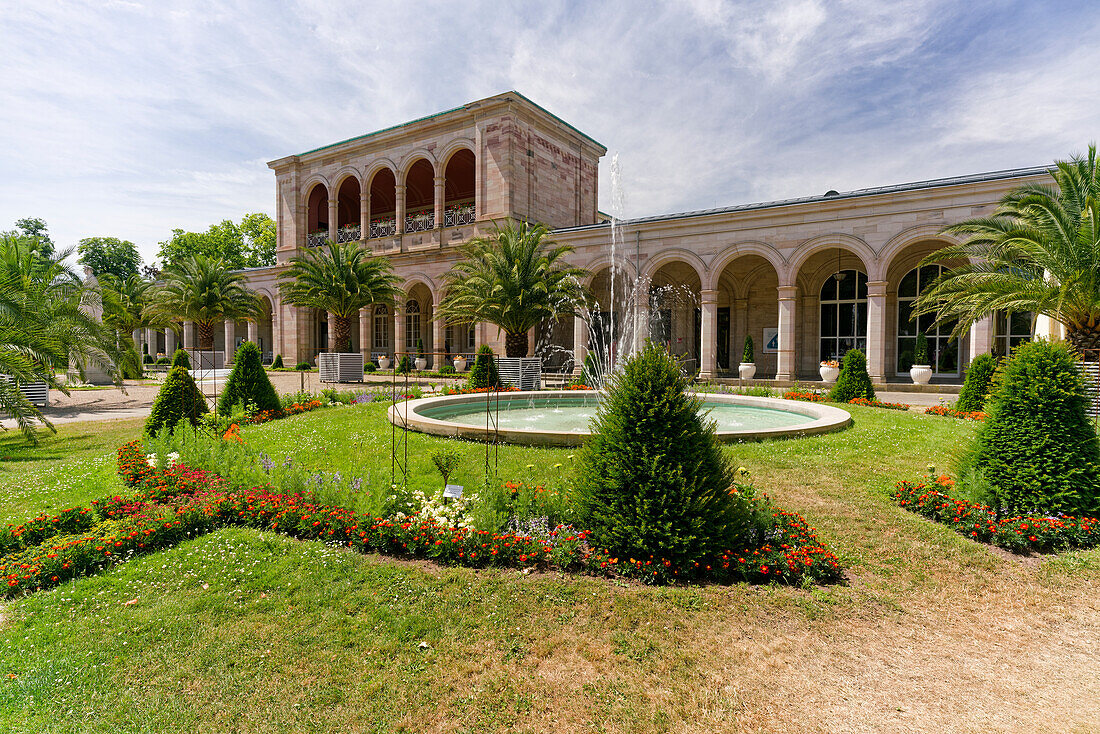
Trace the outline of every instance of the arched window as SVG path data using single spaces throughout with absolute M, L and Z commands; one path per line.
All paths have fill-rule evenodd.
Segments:
M 390 311 L 386 305 L 381 305 L 377 307 L 374 315 L 373 348 L 377 350 L 389 350 L 389 333 L 391 320 Z
M 950 334 L 956 324 L 955 320 L 935 327 L 936 314 L 928 314 L 913 318 L 913 303 L 924 290 L 941 275 L 944 269 L 943 265 L 927 265 L 910 270 L 902 279 L 898 287 L 897 368 L 899 374 L 907 374 L 915 359 L 916 336 L 923 332 L 928 342 L 928 361 L 935 375 L 959 375 L 958 342 L 951 339 Z
M 1030 312 L 1021 312 L 1015 313 L 1002 311 L 997 313 L 994 319 L 995 332 L 993 346 L 993 354 L 998 357 L 1005 356 L 1016 346 L 1033 338 L 1034 313 Z
M 406 352 L 413 353 L 417 351 L 417 343 L 421 337 L 421 310 L 419 302 L 414 299 L 409 299 L 406 303 L 406 341 L 405 348 Z
M 866 350 L 867 320 L 867 275 L 855 270 L 844 270 L 827 278 L 820 291 L 820 347 L 819 352 L 821 360 L 841 360 L 850 349 Z

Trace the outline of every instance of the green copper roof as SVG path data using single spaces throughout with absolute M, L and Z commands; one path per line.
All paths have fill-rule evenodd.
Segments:
M 429 115 L 404 122 L 371 132 L 312 149 L 298 155 L 303 156 L 339 146 L 352 142 L 362 140 L 403 127 L 426 121 L 465 109 L 471 105 L 509 95 L 514 95 L 536 108 L 584 138 L 606 150 L 606 146 L 604 146 L 594 139 L 518 92 L 513 90 L 507 92 Z

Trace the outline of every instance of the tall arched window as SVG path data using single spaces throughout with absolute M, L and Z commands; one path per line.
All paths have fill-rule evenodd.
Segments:
M 820 291 L 820 360 L 841 360 L 850 349 L 866 350 L 867 320 L 867 275 L 855 270 L 844 270 L 827 278 Z
M 928 361 L 935 375 L 959 375 L 958 342 L 951 339 L 950 334 L 956 324 L 955 320 L 935 326 L 936 314 L 928 314 L 913 318 L 913 303 L 924 290 L 941 275 L 944 269 L 943 265 L 927 265 L 910 270 L 902 279 L 898 287 L 897 369 L 899 374 L 907 374 L 915 359 L 916 336 L 923 332 L 928 342 Z
M 417 343 L 421 338 L 421 310 L 419 302 L 414 299 L 409 299 L 406 303 L 406 338 L 405 351 L 412 353 L 417 351 Z
M 389 350 L 389 334 L 391 319 L 390 312 L 387 306 L 383 304 L 377 307 L 374 315 L 373 348 L 376 350 Z

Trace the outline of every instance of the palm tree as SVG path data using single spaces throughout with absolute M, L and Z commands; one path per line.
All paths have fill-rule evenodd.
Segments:
M 579 306 L 591 298 L 581 281 L 588 271 L 566 265 L 563 258 L 574 249 L 548 239 L 549 231 L 544 225 L 507 220 L 488 237 L 474 238 L 460 248 L 464 258 L 445 277 L 447 291 L 434 317 L 451 324 L 493 323 L 505 332 L 506 356 L 511 357 L 527 356 L 528 331 L 546 320 L 575 314 Z
M 924 259 L 926 264 L 962 260 L 966 263 L 948 270 L 917 298 L 915 314 L 936 313 L 941 324 L 958 318 L 954 336 L 962 336 L 972 322 L 1002 310 L 1043 314 L 1065 325 L 1067 341 L 1077 350 L 1100 349 L 1100 178 L 1096 145 L 1090 145 L 1086 156 L 1074 156 L 1068 161 L 1058 161 L 1050 172 L 1056 187 L 1032 184 L 1019 187 L 1003 197 L 993 216 L 969 220 L 944 228 L 944 232 L 966 236 L 965 242 L 943 248 Z
M 334 322 L 334 331 L 330 348 L 334 352 L 351 350 L 350 321 L 360 310 L 373 304 L 393 305 L 400 291 L 397 285 L 398 280 L 388 259 L 371 257 L 370 251 L 349 242 L 340 244 L 327 241 L 324 247 L 307 251 L 304 256 L 292 258 L 288 269 L 279 275 L 279 288 L 285 301 L 295 306 L 314 308 L 332 313 Z
M 100 279 L 103 304 L 103 322 L 116 331 L 116 343 L 133 349 L 137 354 L 137 346 L 132 336 L 135 331 L 147 329 L 175 328 L 174 320 L 161 313 L 154 313 L 146 308 L 156 290 L 153 282 L 137 274 L 132 275 L 124 280 L 119 280 L 104 274 Z
M 241 272 L 230 270 L 221 259 L 214 259 L 199 255 L 182 259 L 162 272 L 162 285 L 158 286 L 144 310 L 151 319 L 192 321 L 196 326 L 199 350 L 213 350 L 215 325 L 228 319 L 257 318 L 260 309 L 259 300 L 254 292 L 247 288 L 245 276 Z
M 103 369 L 119 383 L 116 365 L 118 354 L 109 335 L 93 315 L 98 307 L 98 292 L 82 283 L 76 273 L 63 262 L 72 254 L 72 249 L 49 255 L 42 255 L 32 246 L 16 237 L 4 236 L 0 238 L 0 373 L 11 379 L 0 380 L 0 414 L 11 416 L 25 436 L 33 442 L 37 441 L 35 422 L 41 422 L 52 430 L 52 426 L 39 410 L 25 399 L 17 384 L 44 381 L 49 387 L 67 394 L 67 389 L 57 376 L 57 371 L 72 367 L 83 376 L 84 366 L 93 365 Z

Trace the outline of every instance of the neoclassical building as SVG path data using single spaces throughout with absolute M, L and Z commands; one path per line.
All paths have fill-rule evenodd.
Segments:
M 541 222 L 554 229 L 554 238 L 575 248 L 571 261 L 587 270 L 601 309 L 596 314 L 547 325 L 531 333 L 530 352 L 542 356 L 547 368 L 571 368 L 595 341 L 619 350 L 624 340 L 658 339 L 698 367 L 702 377 L 735 376 L 746 334 L 754 338 L 758 378 L 781 380 L 816 379 L 820 360 L 840 357 L 853 346 L 865 349 L 874 381 L 906 381 L 919 328 L 928 336 L 935 382 L 958 382 L 972 356 L 989 351 L 1000 353 L 1031 336 L 1032 322 L 1028 314 L 1009 314 L 974 324 L 962 340 L 950 340 L 949 329 L 910 319 L 912 300 L 938 273 L 938 266 L 917 267 L 924 257 L 952 240 L 941 232 L 944 225 L 990 213 L 1006 191 L 1025 183 L 1050 181 L 1044 168 L 1019 169 L 627 220 L 614 224 L 597 210 L 598 162 L 607 148 L 517 92 L 508 92 L 417 120 L 269 162 L 275 174 L 278 233 L 277 265 L 246 271 L 250 284 L 262 295 L 266 313 L 257 323 L 227 323 L 217 348 L 249 338 L 288 363 L 313 362 L 326 347 L 330 330 L 326 314 L 282 304 L 275 280 L 292 256 L 325 241 L 360 241 L 375 254 L 390 258 L 407 294 L 397 310 L 379 306 L 360 313 L 352 345 L 369 359 L 414 350 L 421 341 L 426 352 L 469 353 L 486 343 L 503 352 L 503 335 L 490 325 L 455 328 L 431 319 L 443 294 L 444 275 L 457 260 L 457 245 L 493 230 L 493 222 L 507 217 Z M 169 352 L 175 341 L 170 333 L 158 335 L 155 345 Z

